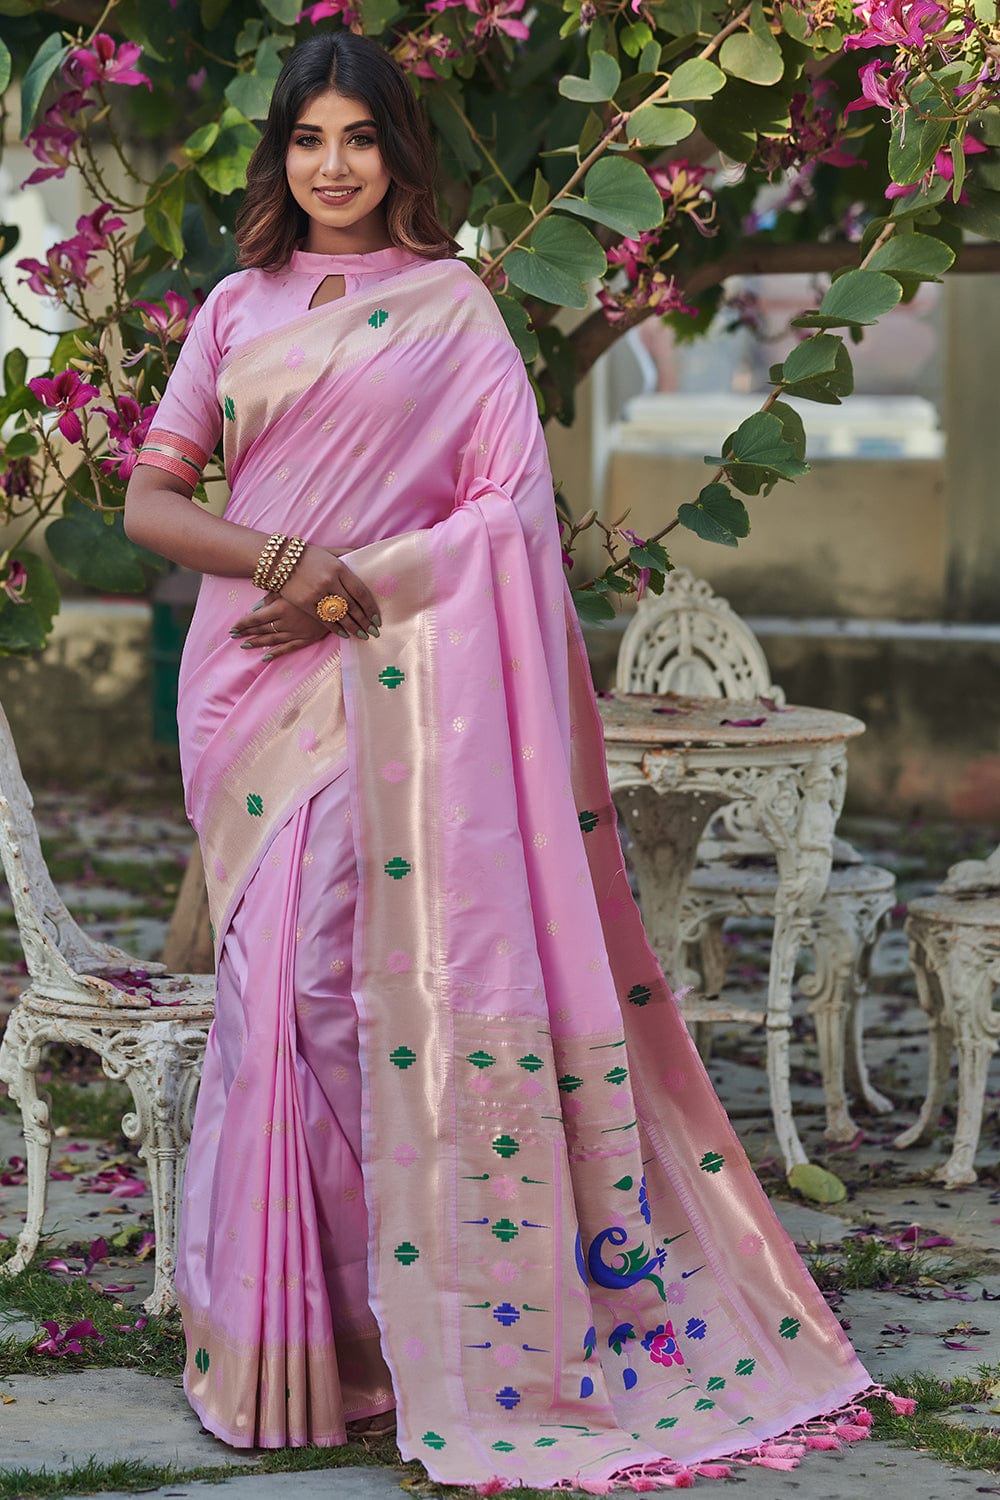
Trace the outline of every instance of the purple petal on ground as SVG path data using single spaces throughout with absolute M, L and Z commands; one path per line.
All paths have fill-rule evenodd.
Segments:
M 105 1295 L 120 1295 L 135 1290 L 135 1284 L 112 1284 L 103 1285 L 102 1290 Z
M 59 1272 L 69 1274 L 81 1274 L 77 1272 L 74 1273 L 68 1263 L 63 1259 L 56 1258 L 43 1263 L 42 1269 L 51 1272 Z
M 973 1346 L 966 1343 L 952 1340 L 943 1340 L 944 1347 L 953 1350 L 965 1352 L 979 1352 L 982 1346 Z
M 789 711 L 786 707 L 779 706 L 774 699 L 762 695 L 758 698 L 761 705 L 771 712 L 778 713 Z
M 766 722 L 766 718 L 755 718 L 733 719 L 723 718 L 720 723 L 732 727 L 760 727 Z
M 132 1179 L 118 1184 L 111 1188 L 110 1196 L 114 1198 L 134 1198 L 145 1194 L 146 1190 L 145 1184 L 138 1180 Z

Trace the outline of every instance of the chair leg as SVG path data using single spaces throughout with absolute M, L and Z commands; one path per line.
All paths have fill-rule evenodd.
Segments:
M 953 1029 L 944 1011 L 944 1004 L 938 978 L 928 967 L 923 947 L 911 933 L 911 963 L 915 975 L 920 1005 L 928 1016 L 928 1080 L 926 1096 L 917 1121 L 893 1140 L 895 1149 L 905 1149 L 932 1134 L 936 1127 L 949 1080 L 954 1039 Z
M 26 1020 L 26 1012 L 16 1007 L 7 1024 L 0 1050 L 0 1078 L 7 1083 L 10 1095 L 20 1106 L 26 1154 L 27 1206 L 24 1223 L 14 1255 L 0 1267 L 2 1274 L 12 1276 L 25 1269 L 34 1257 L 41 1235 L 45 1213 L 52 1133 L 48 1097 L 38 1092 L 36 1074 L 40 1060 L 43 1042 Z
M 863 1101 L 868 1110 L 876 1114 L 887 1114 L 894 1110 L 895 1104 L 872 1085 L 864 1056 L 864 1007 L 866 984 L 851 986 L 848 1000 L 845 1030 L 846 1047 L 845 1058 L 845 1071 L 848 1088 L 852 1094 Z M 870 960 L 871 946 L 867 953 Z M 867 964 L 862 973 L 867 973 Z
M 803 992 L 813 996 L 809 1009 L 814 1022 L 826 1113 L 825 1139 L 835 1142 L 850 1142 L 857 1135 L 858 1127 L 850 1113 L 844 1082 L 845 1068 L 845 1037 L 846 1011 L 850 1003 L 847 998 L 854 990 L 855 941 L 853 932 L 847 929 L 827 904 L 818 913 L 812 941 L 816 973 L 808 980 L 799 981 Z
M 957 1042 L 958 1064 L 958 1107 L 953 1149 L 947 1162 L 934 1173 L 934 1179 L 949 1188 L 974 1183 L 977 1179 L 974 1162 L 981 1129 L 987 1077 L 992 1056 L 996 1049 L 996 1042 L 992 1040 L 983 1041 L 960 1035 Z

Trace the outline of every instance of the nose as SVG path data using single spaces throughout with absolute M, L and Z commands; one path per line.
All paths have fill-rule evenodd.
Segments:
M 325 151 L 322 166 L 323 174 L 332 177 L 342 176 L 348 170 L 343 149 L 337 142 L 331 142 Z

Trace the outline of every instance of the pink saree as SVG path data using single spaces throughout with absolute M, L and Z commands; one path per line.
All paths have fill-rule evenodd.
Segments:
M 548 467 L 531 389 L 491 298 L 461 263 L 411 261 L 394 276 L 233 348 L 218 372 L 233 520 L 343 548 L 380 601 L 381 638 L 327 642 L 266 664 L 228 639 L 228 627 L 258 597 L 248 582 L 206 577 L 183 662 L 179 716 L 189 810 L 202 842 L 219 957 L 219 1008 L 201 1088 L 185 1191 L 178 1283 L 189 1347 L 185 1390 L 208 1429 L 237 1446 L 344 1442 L 346 1418 L 397 1407 L 400 1450 L 445 1483 L 605 1484 L 623 1476 L 671 1487 L 685 1470 L 724 1473 L 710 1461 L 737 1453 L 788 1467 L 807 1440 L 774 1440 L 841 1407 L 872 1384 L 778 1223 L 713 1090 L 645 939 L 623 866 L 587 665 L 562 573 Z M 184 435 L 159 429 L 150 444 L 177 462 Z M 856 1413 L 840 1435 L 864 1435 Z

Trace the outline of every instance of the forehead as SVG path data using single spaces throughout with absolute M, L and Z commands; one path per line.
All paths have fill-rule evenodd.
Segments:
M 370 108 L 365 101 L 341 94 L 329 88 L 314 95 L 298 110 L 297 121 L 320 125 L 326 130 L 335 132 L 372 117 Z

